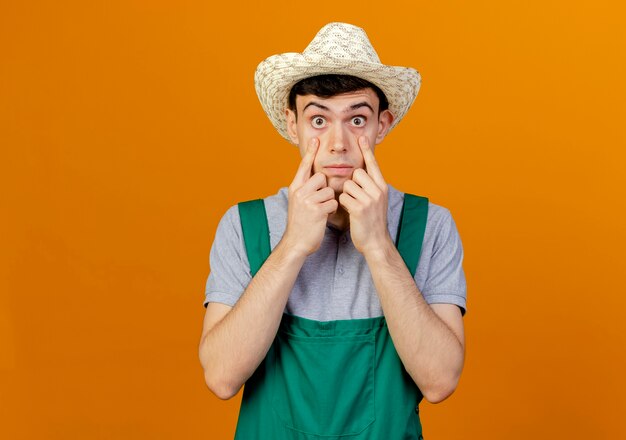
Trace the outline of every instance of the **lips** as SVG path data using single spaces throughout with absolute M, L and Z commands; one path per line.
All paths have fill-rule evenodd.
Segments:
M 329 165 L 323 168 L 330 174 L 333 175 L 346 176 L 351 174 L 353 170 L 352 166 L 348 164 L 332 164 L 334 165 Z
M 329 165 L 324 168 L 352 168 L 352 166 L 348 164 L 336 164 L 334 165 Z

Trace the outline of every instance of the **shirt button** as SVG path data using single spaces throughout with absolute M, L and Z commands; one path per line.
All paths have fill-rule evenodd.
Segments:
M 338 270 L 338 273 L 341 275 L 343 275 L 344 271 L 344 269 L 340 267 Z
M 347 243 L 348 239 L 348 237 L 344 235 L 342 239 L 342 241 L 343 243 Z

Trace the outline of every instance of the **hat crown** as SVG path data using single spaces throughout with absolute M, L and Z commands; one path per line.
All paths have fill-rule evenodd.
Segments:
M 306 57 L 321 57 L 333 59 L 350 60 L 367 63 L 378 64 L 382 63 L 363 29 L 350 24 L 336 22 L 327 24 L 318 32 L 314 38 L 302 53 Z

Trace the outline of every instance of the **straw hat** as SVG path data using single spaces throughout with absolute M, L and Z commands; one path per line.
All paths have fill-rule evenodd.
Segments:
M 288 103 L 288 96 L 291 89 L 297 82 L 305 78 L 325 74 L 342 74 L 355 76 L 373 83 L 383 91 L 389 101 L 389 109 L 395 118 L 389 130 L 397 125 L 411 106 L 419 91 L 421 80 L 420 74 L 414 69 L 406 67 L 387 66 L 381 63 L 364 30 L 354 25 L 336 22 L 325 25 L 317 34 L 302 54 L 298 53 L 286 53 L 271 56 L 260 63 L 255 71 L 255 88 L 262 106 L 273 125 L 281 135 L 291 142 L 287 129 L 285 113 Z

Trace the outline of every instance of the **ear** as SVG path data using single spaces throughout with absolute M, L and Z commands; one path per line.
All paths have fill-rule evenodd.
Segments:
M 395 118 L 391 112 L 387 109 L 379 114 L 378 129 L 376 140 L 376 145 L 382 142 L 387 134 L 392 123 Z
M 295 112 L 290 109 L 285 109 L 285 113 L 287 124 L 287 131 L 289 136 L 291 140 L 295 145 L 299 145 L 299 140 L 297 132 L 297 123 L 296 116 Z

